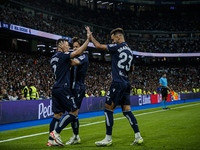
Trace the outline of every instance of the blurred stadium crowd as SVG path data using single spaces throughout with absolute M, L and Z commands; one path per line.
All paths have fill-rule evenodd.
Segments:
M 29 88 L 31 83 L 35 86 L 39 95 L 38 99 L 51 99 L 51 89 L 53 85 L 54 81 L 54 76 L 51 69 L 49 64 L 50 60 L 50 57 L 12 52 L 4 51 L 0 51 L 0 57 L 2 61 L 0 63 L 0 73 L 1 99 L 14 101 L 15 100 L 23 100 L 27 99 L 23 96 L 22 91 L 24 87 L 23 83 L 24 81 Z M 184 66 L 176 65 L 171 65 L 169 64 L 164 66 L 158 64 L 156 65 L 143 65 L 135 66 L 135 71 L 130 74 L 130 80 L 132 85 L 132 89 L 130 92 L 131 95 L 144 94 L 152 94 L 159 93 L 159 80 L 162 75 L 163 71 L 167 72 L 168 86 L 176 92 L 178 93 L 197 92 L 193 90 L 199 89 L 200 81 L 200 66 L 198 65 L 191 66 L 189 65 Z M 102 96 L 101 93 L 103 91 L 107 92 L 111 83 L 111 64 L 107 62 L 108 63 L 96 62 L 90 62 L 88 71 L 85 83 L 86 89 L 86 95 L 93 97 L 97 97 Z M 137 89 L 141 89 L 141 91 L 137 92 Z
M 76 7 L 71 4 L 65 3 L 61 1 L 54 1 L 46 0 L 38 1 L 40 0 L 35 1 L 29 0 L 18 0 L 18 1 L 31 6 L 38 8 L 61 15 L 65 17 L 68 17 L 87 22 L 102 26 L 109 28 L 117 28 L 119 24 L 120 24 L 123 19 L 123 23 L 121 27 L 125 30 L 152 30 L 175 31 L 194 31 L 198 30 L 200 26 L 195 22 L 199 23 L 198 22 L 200 18 L 198 17 L 190 16 L 190 14 L 184 15 L 186 16 L 182 17 L 181 18 L 179 14 L 175 15 L 170 15 L 160 17 L 157 15 L 151 12 L 150 14 L 147 10 L 147 12 L 142 12 L 146 14 L 145 15 L 135 16 L 131 10 L 118 10 L 116 11 L 120 14 L 117 14 L 111 10 L 107 10 L 103 9 L 104 10 L 100 12 L 102 13 L 96 12 L 83 6 L 83 10 L 80 10 Z M 195 19 L 195 21 L 191 20 L 192 19 L 190 18 Z M 57 18 L 51 18 L 53 20 Z
M 196 31 L 200 29 L 200 18 L 194 15 L 192 16 L 188 14 L 184 16 L 176 15 L 170 16 L 163 16 L 159 17 L 152 13 L 142 12 L 146 14 L 144 16 L 141 12 L 141 16 L 128 15 L 132 12 L 121 11 L 119 9 L 120 17 L 112 11 L 107 10 L 101 11 L 101 13 L 95 12 L 87 8 L 84 8 L 83 13 L 73 5 L 65 3 L 64 4 L 58 3 L 54 3 L 51 1 L 46 0 L 40 1 L 20 0 L 20 2 L 51 12 L 62 15 L 65 14 L 64 17 L 77 19 L 75 21 L 83 21 L 91 23 L 97 25 L 109 28 L 115 28 L 120 24 L 123 29 L 128 30 L 151 30 L 174 31 Z M 51 16 L 47 16 L 45 19 L 42 14 L 40 15 L 32 15 L 32 12 L 26 12 L 20 8 L 12 8 L 8 5 L 0 7 L 0 21 L 6 23 L 19 25 L 35 29 L 68 37 L 72 37 L 76 36 L 85 39 L 85 34 L 84 25 L 75 23 L 64 18 L 55 17 Z M 135 36 L 131 34 L 127 34 L 126 40 L 130 47 L 134 50 L 144 52 L 171 53 L 185 53 L 198 52 L 200 51 L 199 38 L 193 38 L 189 37 L 183 39 L 175 40 L 164 38 L 142 38 Z M 111 43 L 109 35 L 109 31 L 103 29 L 99 30 L 94 29 L 94 35 L 101 44 Z M 121 24 L 121 20 L 123 20 L 123 24 Z M 101 14 L 103 12 L 106 14 Z

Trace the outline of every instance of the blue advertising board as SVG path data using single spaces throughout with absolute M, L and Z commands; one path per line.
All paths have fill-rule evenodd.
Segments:
M 0 101 L 0 124 L 4 124 L 18 122 L 33 120 L 48 118 L 50 118 L 53 116 L 52 107 L 52 100 L 47 99 L 49 100 L 35 100 L 15 101 Z M 79 112 L 81 113 L 97 111 L 104 110 L 106 97 L 89 97 L 87 98 L 85 97 L 82 102 L 82 104 Z M 132 106 L 137 106 L 142 105 L 151 104 L 151 95 L 138 95 L 134 96 L 130 96 L 131 107 Z M 190 93 L 188 94 L 180 94 L 180 100 L 193 99 L 195 99 L 200 98 L 200 93 Z

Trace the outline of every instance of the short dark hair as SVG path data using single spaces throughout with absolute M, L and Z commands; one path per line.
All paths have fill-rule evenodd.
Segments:
M 124 32 L 122 28 L 115 28 L 117 29 L 113 29 L 110 33 L 110 35 L 115 34 L 113 35 L 119 34 L 123 34 L 124 36 Z
M 67 41 L 68 43 L 68 40 L 63 38 L 59 39 L 56 41 L 56 43 L 57 48 L 60 42 L 64 42 Z
M 78 42 L 79 45 L 82 46 L 84 42 L 83 41 L 83 40 L 78 37 L 73 37 L 71 41 L 72 44 L 76 42 Z

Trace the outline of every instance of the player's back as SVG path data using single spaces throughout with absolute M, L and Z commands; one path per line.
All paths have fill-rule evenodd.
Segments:
M 59 51 L 55 53 L 52 57 L 50 62 L 52 70 L 53 70 L 55 77 L 55 82 L 53 87 L 55 88 L 56 87 L 70 87 L 70 59 L 71 53 L 67 52 L 61 52 Z
M 88 68 L 89 63 L 88 58 L 89 57 L 85 54 L 82 54 L 82 55 L 76 58 L 77 59 L 78 59 L 80 63 L 81 64 L 77 66 L 73 66 L 71 69 L 71 88 L 74 89 L 80 89 L 81 86 L 84 86 L 84 82 Z
M 130 83 L 130 82 L 128 78 L 128 74 L 132 65 L 133 65 L 133 56 L 132 51 L 129 47 L 126 42 L 122 42 L 124 43 L 117 44 L 113 44 L 107 45 L 108 50 L 112 53 L 112 80 L 116 82 L 119 82 Z

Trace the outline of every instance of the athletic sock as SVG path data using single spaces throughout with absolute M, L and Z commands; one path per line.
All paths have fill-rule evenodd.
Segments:
M 123 113 L 125 117 L 129 120 L 129 122 L 135 133 L 138 133 L 139 131 L 139 130 L 136 118 L 135 117 L 131 111 L 124 111 Z
M 73 134 L 73 137 L 78 138 L 79 138 L 79 134 L 77 135 Z
M 63 118 L 60 123 L 59 126 L 58 125 L 56 129 L 55 129 L 57 133 L 60 133 L 69 123 L 73 121 L 76 117 L 74 114 L 69 113 L 69 114 L 64 117 Z
M 140 132 L 136 132 L 138 133 L 135 133 L 135 139 L 137 139 L 141 137 Z
M 77 116 L 71 123 L 71 126 L 73 130 L 73 132 L 75 136 L 79 134 L 79 120 Z
M 51 121 L 49 129 L 49 133 L 50 133 L 58 126 L 60 119 L 55 117 L 53 117 L 52 121 Z M 49 140 L 53 140 L 53 138 L 49 137 Z
M 106 109 L 104 111 L 106 123 L 106 135 L 112 135 L 112 130 L 114 122 L 113 121 L 113 111 Z
M 163 110 L 164 105 L 164 101 L 162 100 L 161 99 L 161 104 Z
M 107 141 L 111 141 L 112 139 L 112 135 L 107 135 L 107 133 L 105 138 Z
M 164 100 L 164 105 L 166 109 L 167 107 L 167 102 L 168 101 Z

